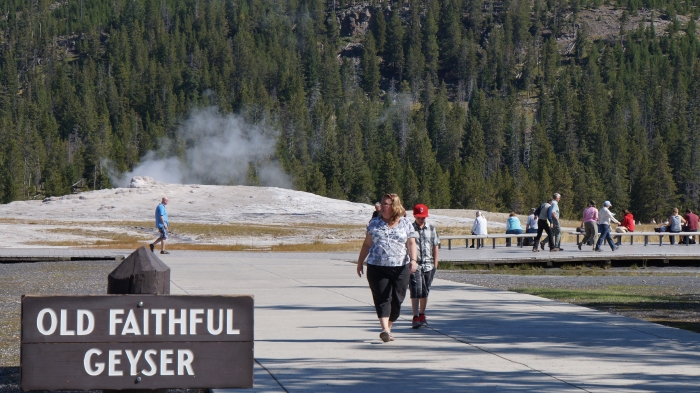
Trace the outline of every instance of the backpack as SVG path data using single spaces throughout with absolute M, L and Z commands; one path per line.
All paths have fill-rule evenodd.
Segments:
M 537 219 L 538 219 L 541 212 L 542 208 L 544 205 L 544 203 L 542 203 L 535 211 L 534 213 L 533 213 L 536 218 Z

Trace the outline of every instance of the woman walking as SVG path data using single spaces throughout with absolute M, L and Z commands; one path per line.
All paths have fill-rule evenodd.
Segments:
M 582 245 L 594 245 L 596 242 L 596 238 L 598 230 L 598 210 L 596 207 L 596 203 L 592 200 L 588 201 L 588 206 L 583 212 L 583 216 L 581 225 L 585 230 L 585 235 L 581 243 L 578 244 L 578 249 L 581 250 Z
M 357 263 L 357 274 L 361 278 L 364 272 L 363 262 L 367 257 L 367 278 L 372 294 L 376 311 L 382 330 L 379 337 L 383 342 L 394 341 L 391 331 L 392 324 L 399 318 L 401 305 L 404 300 L 410 277 L 417 269 L 417 253 L 415 240 L 416 234 L 413 226 L 408 219 L 404 217 L 405 211 L 397 194 L 385 194 L 382 198 L 379 216 L 371 220 L 367 227 L 365 240 L 362 246 Z

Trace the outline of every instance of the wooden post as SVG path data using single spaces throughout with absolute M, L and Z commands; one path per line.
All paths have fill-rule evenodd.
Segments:
M 123 262 L 108 275 L 107 294 L 143 294 L 166 295 L 170 295 L 170 268 L 152 252 L 147 247 L 142 246 L 129 255 Z M 103 390 L 103 393 L 167 393 L 167 389 L 157 389 L 153 390 L 143 389 L 130 389 L 125 391 L 109 390 Z
M 130 255 L 115 269 L 108 276 L 107 294 L 143 294 L 166 295 L 170 295 L 170 268 L 153 253 L 144 246 L 136 250 Z

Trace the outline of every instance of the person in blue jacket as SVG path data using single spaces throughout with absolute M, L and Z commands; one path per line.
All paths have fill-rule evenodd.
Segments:
M 159 238 L 149 245 L 151 251 L 153 252 L 156 244 L 161 243 L 161 254 L 169 254 L 169 252 L 165 250 L 165 245 L 168 238 L 168 216 L 167 212 L 166 207 L 169 201 L 167 197 L 163 197 L 160 204 L 157 207 L 155 213 L 156 227 L 159 231 L 160 235 Z

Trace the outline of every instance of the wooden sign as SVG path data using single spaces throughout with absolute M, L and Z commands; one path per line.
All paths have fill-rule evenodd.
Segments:
M 169 296 L 147 295 L 103 295 L 99 296 L 22 296 L 21 390 L 100 390 L 188 388 L 253 388 L 253 312 L 254 304 L 252 296 Z

